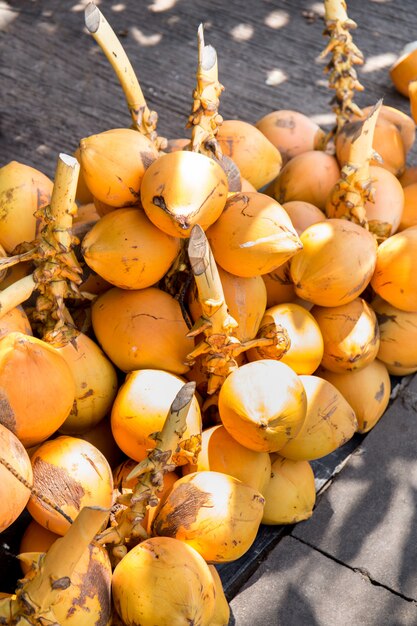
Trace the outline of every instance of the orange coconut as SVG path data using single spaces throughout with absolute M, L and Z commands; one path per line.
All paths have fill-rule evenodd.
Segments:
M 319 376 L 323 378 L 334 385 L 342 394 L 354 411 L 358 422 L 357 432 L 365 433 L 372 429 L 384 413 L 389 403 L 391 388 L 390 376 L 386 365 L 378 359 L 374 359 L 370 364 L 359 370 L 349 371 L 338 373 L 320 369 Z
M 375 270 L 371 281 L 371 285 L 375 292 L 395 307 L 409 312 L 417 311 L 417 227 L 411 227 L 394 234 L 379 245 Z
M 219 267 L 218 268 L 226 302 L 231 316 L 237 321 L 238 325 L 234 333 L 242 342 L 252 339 L 256 336 L 260 323 L 265 311 L 267 299 L 265 284 L 261 276 L 247 277 L 236 276 L 226 271 Z M 189 303 L 190 312 L 194 323 L 201 315 L 201 307 L 198 300 L 198 296 L 196 289 L 190 290 Z
M 106 354 L 116 366 L 125 372 L 142 368 L 159 368 L 181 375 L 188 370 L 188 366 L 184 364 L 186 355 L 193 350 L 194 341 L 186 336 L 188 329 L 182 315 L 181 309 L 177 300 L 167 293 L 156 288 L 150 287 L 142 290 L 127 290 L 113 288 L 100 295 L 92 305 L 92 322 L 94 331 L 98 341 Z
M 272 463 L 271 470 L 271 477 L 265 492 L 265 505 L 262 523 L 268 525 L 293 524 L 311 517 L 316 499 L 314 473 L 308 461 L 287 459 L 282 457 L 278 453 L 270 454 Z
M 239 120 L 224 120 L 218 130 L 216 137 L 219 142 L 223 154 L 229 157 L 236 163 L 242 176 L 252 184 L 256 189 L 260 189 L 273 180 L 279 173 L 282 163 L 282 158 L 278 149 L 268 140 L 264 134 L 253 125 L 247 122 Z
M 323 339 L 321 331 L 317 322 L 311 313 L 299 304 L 293 303 L 286 303 L 276 305 L 266 310 L 260 325 L 259 336 L 262 336 L 262 327 L 273 322 L 278 326 L 282 326 L 288 334 L 290 341 L 290 346 L 283 356 L 279 356 L 279 361 L 289 366 L 298 374 L 312 374 L 320 364 L 323 356 Z M 247 352 L 248 358 L 251 361 L 267 358 L 271 359 L 275 358 L 276 350 L 273 346 L 264 348 L 252 348 Z
M 94 225 L 83 239 L 81 251 L 86 262 L 91 268 L 111 284 L 124 289 L 140 289 L 154 285 L 163 277 L 179 253 L 179 239 L 168 235 L 152 224 L 143 210 L 135 208 L 127 208 L 114 211 L 104 216 Z
M 315 375 L 300 375 L 300 379 L 305 389 L 307 400 L 307 411 L 305 420 L 296 436 L 279 450 L 280 455 L 293 460 L 304 460 L 308 461 L 324 457 L 348 441 L 353 435 L 357 429 L 358 423 L 353 409 L 336 387 L 327 381 Z
M 84 178 L 82 170 L 80 169 L 77 182 L 76 195 L 75 197 L 77 202 L 81 204 L 88 204 L 93 202 L 93 195 L 89 189 Z M 80 148 L 78 146 L 73 155 L 81 165 Z
M 0 318 L 0 338 L 6 335 L 11 332 L 16 331 L 26 335 L 32 335 L 32 331 L 29 320 L 26 313 L 21 306 L 19 306 L 12 309 Z
M 71 411 L 75 397 L 75 382 L 70 368 L 62 355 L 53 347 L 40 339 L 15 331 L 4 336 L 0 341 L 0 384 L 2 391 L 2 412 L 0 416 L 0 422 L 12 431 L 26 447 L 35 445 L 45 440 L 61 426 Z
M 286 202 L 282 205 L 288 214 L 296 231 L 300 235 L 308 226 L 326 219 L 326 215 L 321 210 L 311 203 L 297 200 Z
M 366 201 L 365 206 L 366 215 L 370 228 L 375 232 L 379 232 L 373 228 L 382 227 L 389 237 L 398 230 L 403 214 L 405 193 L 400 183 L 394 174 L 387 169 L 377 166 L 370 166 L 370 175 L 375 193 L 373 201 Z
M 196 465 L 185 465 L 182 472 L 186 474 L 197 471 L 210 471 L 220 472 L 233 476 L 263 494 L 269 481 L 271 472 L 271 461 L 268 453 L 251 450 L 241 444 L 229 434 L 223 425 L 219 424 L 204 430 L 202 434 L 202 442 Z
M 262 275 L 265 285 L 267 293 L 267 308 L 271 307 L 277 304 L 292 302 L 296 297 L 294 286 L 290 276 L 290 265 L 291 259 L 277 268 L 266 274 Z
M 230 374 L 221 387 L 219 395 L 219 410 L 222 422 L 227 430 L 238 442 L 252 450 L 272 452 L 278 450 L 297 434 L 304 422 L 306 409 L 306 398 L 302 383 L 296 373 L 287 365 L 279 361 L 267 359 L 245 364 Z
M 347 304 L 335 307 L 327 307 L 315 306 L 311 309 L 311 313 L 317 323 L 322 335 L 324 343 L 323 359 L 321 363 L 324 368 L 334 372 L 341 372 L 361 369 L 373 361 L 377 357 L 380 341 L 379 330 L 375 313 L 363 298 L 357 298 Z
M 235 275 L 249 277 L 266 274 L 284 263 L 301 249 L 301 243 L 288 215 L 279 203 L 264 194 L 256 192 L 237 193 L 228 199 L 224 211 L 215 224 L 208 229 L 207 236 L 216 262 L 225 270 Z
M 185 382 L 179 377 L 166 371 L 151 369 L 140 369 L 127 375 L 125 382 L 120 388 L 113 405 L 111 415 L 112 432 L 116 442 L 126 455 L 135 460 L 139 461 L 145 458 L 147 450 L 155 447 L 155 440 L 150 437 L 151 434 L 161 430 L 168 414 L 172 402 Z M 201 430 L 201 415 L 197 399 L 194 396 L 187 418 L 187 429 L 182 439 L 200 435 Z
M 20 441 L 7 427 L 0 423 L 0 456 L 2 461 L 0 464 L 0 496 L 2 504 L 0 511 L 0 532 L 2 532 L 12 524 L 19 516 L 25 507 L 30 497 L 30 490 L 19 481 L 5 466 L 3 462 L 8 464 L 31 485 L 33 480 L 32 469 L 29 455 Z
M 360 295 L 372 278 L 376 264 L 377 244 L 373 235 L 365 229 L 350 221 L 335 218 L 314 224 L 307 228 L 300 237 L 303 248 L 291 261 L 290 271 L 296 294 L 305 300 L 323 306 L 337 306 L 348 303 Z
M 23 534 L 20 542 L 19 553 L 46 553 L 51 546 L 60 536 L 41 525 L 33 519 L 32 519 Z M 26 574 L 31 568 L 30 564 L 25 559 L 20 561 L 20 563 L 23 573 Z
M 303 152 L 314 150 L 320 150 L 324 144 L 325 134 L 323 130 L 312 120 L 307 116 L 300 112 L 292 110 L 281 109 L 267 114 L 255 123 L 255 125 L 279 151 L 282 157 L 284 164 L 294 157 Z
M 110 416 L 107 416 L 93 427 L 77 436 L 81 439 L 87 441 L 96 447 L 106 458 L 111 468 L 116 467 L 121 462 L 125 455 L 124 454 L 117 445 L 112 434 Z
M 226 174 L 223 169 L 214 159 L 199 153 L 187 151 L 177 151 L 163 155 L 149 167 L 144 176 L 141 187 L 141 200 L 144 210 L 151 222 L 161 230 L 171 236 L 185 238 L 189 237 L 193 226 L 197 223 L 205 230 L 218 218 L 223 210 L 227 198 L 228 186 Z
M 417 226 L 417 182 L 404 186 L 404 208 L 402 213 L 401 220 L 399 225 L 398 230 L 401 231 L 413 226 Z
M 324 211 L 328 195 L 340 178 L 340 170 L 339 165 L 335 157 L 319 150 L 311 150 L 300 154 L 291 159 L 283 168 L 277 178 L 267 189 L 267 193 L 283 204 L 295 200 L 307 202 Z
M 402 186 L 405 187 L 411 184 L 416 183 L 417 183 L 417 166 L 410 166 L 405 168 L 404 172 L 399 178 L 399 180 Z
M 102 453 L 90 443 L 79 438 L 67 436 L 61 436 L 41 444 L 31 457 L 33 472 L 33 484 L 40 496 L 44 495 L 61 509 L 67 515 L 74 520 L 84 506 L 99 506 L 105 508 L 111 508 L 113 493 L 113 480 L 110 466 Z M 28 503 L 27 508 L 34 519 L 40 524 L 55 533 L 62 535 L 67 531 L 70 524 L 61 514 L 51 508 L 40 499 L 38 495 L 32 495 Z
M 154 144 L 144 135 L 132 129 L 119 128 L 109 130 L 80 140 L 80 153 L 81 173 L 90 192 L 100 201 L 115 207 L 129 206 L 137 203 L 139 199 L 141 182 L 145 171 L 159 156 Z
M 389 72 L 392 81 L 397 90 L 404 96 L 408 97 L 408 86 L 410 81 L 417 79 L 417 42 L 413 42 L 405 47 L 401 55 L 399 56 L 391 67 Z

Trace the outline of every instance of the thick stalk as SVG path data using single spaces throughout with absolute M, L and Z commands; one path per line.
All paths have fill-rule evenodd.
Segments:
M 136 75 L 124 49 L 112 28 L 100 10 L 91 1 L 85 9 L 85 22 L 87 29 L 99 45 L 110 63 L 122 87 L 134 128 L 146 136 L 157 145 L 158 149 L 163 150 L 166 146 L 166 139 L 158 137 L 156 130 L 158 119 L 158 114 L 148 108 L 144 95 Z
M 202 311 L 202 315 L 188 334 L 192 338 L 204 332 L 204 338 L 186 358 L 188 364 L 193 365 L 198 357 L 202 356 L 202 364 L 207 373 L 208 381 L 207 393 L 210 395 L 218 391 L 228 375 L 238 367 L 236 357 L 249 348 L 260 346 L 285 345 L 286 347 L 282 354 L 289 348 L 290 343 L 285 330 L 275 327 L 268 337 L 261 337 L 243 343 L 232 334 L 239 324 L 229 313 L 216 263 L 204 231 L 199 225 L 195 225 L 192 230 L 188 249 L 190 261 L 198 292 L 198 297 Z M 286 336 L 282 343 L 283 332 Z
M 0 292 L 0 318 L 7 314 L 11 310 L 26 301 L 32 294 L 36 287 L 36 283 L 33 274 L 24 277 L 12 284 Z
M 72 573 L 82 555 L 108 517 L 109 511 L 98 507 L 84 507 L 65 535 L 54 542 L 46 554 L 41 556 L 38 566 L 31 576 L 20 581 L 19 587 L 16 591 L 16 598 L 0 600 L 0 623 L 22 626 L 30 624 L 38 626 L 53 625 L 58 624 L 53 612 L 54 603 L 59 602 L 61 592 L 70 586 Z
M 219 97 L 224 87 L 218 82 L 218 67 L 216 50 L 211 45 L 205 45 L 203 25 L 201 23 L 198 29 L 198 64 L 196 76 L 197 86 L 193 93 L 193 100 L 192 111 L 189 117 L 187 126 L 192 128 L 191 150 L 221 159 L 222 153 L 216 138 L 217 131 L 223 120 L 218 112 L 219 104 Z
M 370 173 L 370 162 L 375 153 L 372 146 L 375 127 L 379 112 L 382 105 L 382 100 L 380 100 L 365 119 L 360 121 L 347 123 L 342 131 L 349 143 L 349 154 L 347 163 L 342 167 L 340 179 L 331 192 L 329 201 L 326 207 L 326 213 L 329 218 L 343 218 L 354 222 L 366 228 L 371 229 L 366 216 L 365 203 L 374 199 L 374 190 Z
M 116 524 L 103 532 L 97 539 L 102 544 L 114 544 L 113 555 L 116 561 L 120 560 L 127 552 L 127 544 L 130 540 L 139 538 L 143 539 L 147 537 L 146 532 L 141 523 L 146 513 L 148 506 L 155 506 L 158 502 L 158 493 L 162 490 L 164 473 L 175 470 L 177 458 L 184 457 L 191 463 L 196 463 L 200 445 L 200 438 L 196 437 L 185 441 L 181 441 L 187 426 L 186 420 L 195 391 L 195 382 L 187 382 L 180 390 L 172 403 L 162 430 L 153 434 L 153 438 L 156 442 L 156 447 L 149 452 L 146 458 L 131 471 L 126 480 L 138 478 L 132 493 L 121 495 L 116 502 L 124 507 L 116 516 Z
M 347 16 L 345 0 L 324 0 L 325 12 L 325 29 L 323 34 L 329 36 L 330 40 L 327 46 L 320 56 L 324 59 L 329 53 L 332 57 L 324 70 L 328 75 L 328 86 L 335 91 L 333 110 L 336 116 L 336 125 L 327 138 L 328 141 L 340 131 L 353 114 L 360 116 L 362 112 L 352 100 L 356 91 L 362 91 L 363 87 L 359 81 L 354 66 L 362 64 L 364 60 L 361 52 L 353 42 L 350 31 L 358 25 Z

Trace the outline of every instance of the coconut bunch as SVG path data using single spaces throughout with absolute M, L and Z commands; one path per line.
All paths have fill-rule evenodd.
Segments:
M 81 138 L 74 156 L 59 155 L 54 182 L 33 168 L 13 162 L 0 169 L 0 193 L 7 198 L 5 218 L 0 225 L 0 290 L 0 377 L 7 407 L 0 419 L 0 468 L 7 507 L 0 520 L 0 529 L 8 528 L 25 508 L 33 518 L 21 542 L 23 576 L 13 597 L 0 601 L 0 617 L 7 623 L 83 624 L 94 615 L 95 624 L 167 624 L 189 622 L 215 626 L 229 623 L 229 609 L 215 565 L 236 560 L 249 550 L 261 524 L 293 524 L 312 516 L 317 495 L 311 462 L 332 453 L 358 432 L 367 433 L 383 415 L 390 397 L 390 376 L 417 372 L 410 334 L 416 326 L 416 225 L 413 212 L 414 181 L 405 158 L 415 139 L 413 118 L 380 103 L 360 111 L 352 99 L 361 89 L 354 67 L 364 61 L 349 32 L 355 27 L 342 1 L 326 0 L 327 71 L 336 125 L 327 133 L 299 111 L 276 110 L 254 123 L 223 119 L 219 112 L 221 92 L 215 51 L 199 27 L 196 84 L 187 123 L 190 137 L 164 139 L 157 132 L 158 114 L 148 108 L 134 70 L 108 21 L 94 4 L 87 5 L 85 25 L 113 66 L 125 96 L 132 125 Z M 88 604 L 79 599 L 80 589 L 91 584 Z

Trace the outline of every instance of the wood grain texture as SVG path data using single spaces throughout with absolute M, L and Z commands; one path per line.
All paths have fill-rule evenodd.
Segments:
M 329 92 L 323 72 L 324 63 L 316 60 L 327 40 L 323 35 L 323 21 L 320 15 L 321 4 L 302 0 L 230 0 L 226 3 L 216 0 L 128 0 L 121 2 L 102 0 L 99 6 L 119 36 L 136 71 L 149 106 L 159 112 L 159 133 L 169 137 L 184 136 L 186 120 L 191 106 L 197 60 L 197 29 L 200 22 L 205 24 L 206 41 L 216 48 L 219 59 L 219 77 L 225 88 L 221 100 L 220 111 L 224 118 L 237 118 L 253 122 L 272 110 L 285 108 L 295 109 L 311 116 L 322 116 L 331 113 Z M 0 153 L 0 166 L 15 158 L 36 167 L 52 178 L 58 152 L 73 152 L 80 138 L 111 128 L 129 125 L 130 120 L 121 89 L 104 55 L 84 27 L 84 2 L 55 0 L 14 0 L 4 4 L 0 15 L 4 24 L 0 45 L 1 57 L 0 77 L 2 89 Z M 409 112 L 408 100 L 395 92 L 389 77 L 388 68 L 407 42 L 414 38 L 411 14 L 412 1 L 386 0 L 351 0 L 348 4 L 349 15 L 359 26 L 353 33 L 355 42 L 364 53 L 367 64 L 358 70 L 359 78 L 367 89 L 356 98 L 360 106 L 373 104 L 382 96 L 385 103 Z M 281 76 L 283 81 L 279 85 L 267 84 L 270 77 Z M 164 6 L 171 6 L 165 10 L 154 10 Z

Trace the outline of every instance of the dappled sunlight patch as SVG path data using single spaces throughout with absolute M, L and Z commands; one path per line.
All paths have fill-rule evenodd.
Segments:
M 287 80 L 288 78 L 287 74 L 282 70 L 278 68 L 273 68 L 267 72 L 267 77 L 265 82 L 267 85 L 271 85 L 273 86 L 281 84 Z
M 76 3 L 72 6 L 70 10 L 73 12 L 80 12 L 84 11 L 87 6 L 90 2 L 90 0 L 80 0 L 80 1 Z M 98 6 L 101 4 L 101 0 L 95 0 L 94 4 Z
M 264 23 L 269 27 L 274 29 L 278 29 L 285 26 L 289 23 L 290 15 L 285 11 L 277 10 L 269 13 L 265 18 Z
M 162 33 L 156 33 L 149 35 L 145 33 L 138 28 L 133 26 L 129 31 L 132 36 L 136 42 L 145 47 L 158 45 L 157 44 L 161 41 L 162 37 Z
M 252 38 L 254 33 L 254 29 L 252 25 L 248 24 L 241 23 L 234 27 L 230 32 L 233 39 L 237 41 L 246 41 Z
M 112 6 L 111 9 L 114 12 L 121 12 L 125 10 L 126 10 L 126 4 L 122 3 L 119 3 Z
M 361 70 L 362 73 L 370 73 L 379 70 L 388 68 L 394 63 L 397 58 L 397 54 L 390 52 L 385 53 L 368 57 L 366 61 Z
M 0 30 L 3 30 L 12 22 L 18 17 L 19 11 L 14 9 L 6 2 L 0 0 Z
M 176 5 L 178 0 L 154 0 L 152 4 L 148 7 L 149 10 L 153 12 L 161 12 L 169 10 L 175 6 Z

